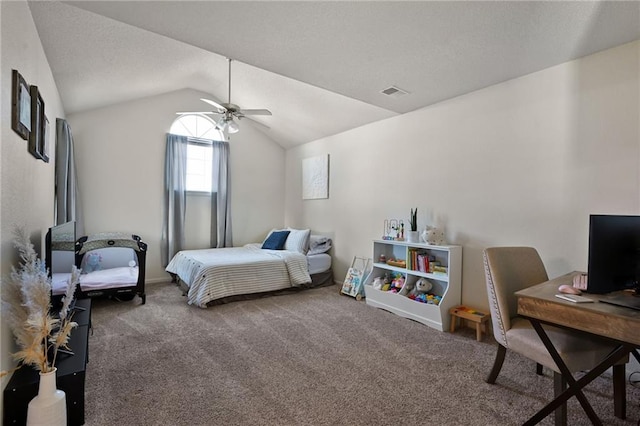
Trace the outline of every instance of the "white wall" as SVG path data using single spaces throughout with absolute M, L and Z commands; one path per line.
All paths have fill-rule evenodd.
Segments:
M 12 265 L 17 265 L 19 260 L 13 245 L 13 231 L 16 226 L 22 226 L 30 233 L 32 241 L 40 253 L 44 234 L 48 228 L 53 225 L 54 213 L 54 165 L 55 157 L 53 138 L 56 117 L 64 117 L 58 92 L 27 4 L 24 0 L 16 2 L 0 2 L 0 88 L 2 101 L 0 105 L 0 186 L 1 190 L 0 207 L 0 276 L 5 277 L 9 274 Z M 46 163 L 33 157 L 28 151 L 28 143 L 11 129 L 11 103 L 12 69 L 17 69 L 29 84 L 37 85 L 45 104 L 45 113 L 50 123 L 50 162 Z M 4 370 L 12 367 L 14 363 L 10 354 L 16 350 L 11 333 L 3 321 L 1 325 L 0 356 L 1 361 L 0 369 Z M 4 377 L 0 384 L 3 390 L 9 377 Z
M 71 115 L 67 117 L 74 137 L 81 203 L 85 222 L 85 233 L 108 232 L 125 232 L 139 234 L 149 246 L 147 257 L 147 282 L 166 280 L 168 276 L 160 262 L 160 242 L 163 218 L 163 188 L 165 136 L 176 117 L 176 111 L 202 110 L 204 104 L 198 99 L 212 95 L 187 89 Z M 283 226 L 284 210 L 284 168 L 285 154 L 282 148 L 247 122 L 240 122 L 241 131 L 231 137 L 231 153 L 232 220 L 234 245 L 260 241 L 273 226 Z M 208 241 L 209 227 L 206 223 L 203 228 Z
M 638 214 L 640 205 L 639 181 L 640 137 L 639 116 L 640 42 L 635 42 L 484 89 L 410 113 L 368 125 L 287 151 L 287 171 L 285 223 L 335 233 L 335 269 L 337 280 L 342 279 L 353 256 L 372 256 L 372 239 L 382 237 L 383 222 L 387 217 L 408 220 L 410 208 L 418 207 L 418 226 L 433 225 L 444 226 L 448 242 L 463 245 L 463 303 L 482 308 L 488 308 L 482 263 L 482 250 L 488 246 L 527 245 L 538 248 L 551 278 L 572 270 L 585 270 L 587 257 L 588 217 L 590 213 Z M 301 201 L 301 158 L 330 153 L 330 199 Z

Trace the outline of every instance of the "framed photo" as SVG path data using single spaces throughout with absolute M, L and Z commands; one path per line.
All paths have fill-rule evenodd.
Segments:
M 49 122 L 48 118 L 44 115 L 43 126 L 42 148 L 41 152 L 43 161 L 47 163 L 49 162 Z
M 17 70 L 12 70 L 12 127 L 14 131 L 20 135 L 23 139 L 28 140 L 32 123 L 31 114 L 31 99 L 29 87 Z
M 30 89 L 31 103 L 31 130 L 29 134 L 29 152 L 35 157 L 39 159 L 43 159 L 44 143 L 44 133 L 45 125 L 44 118 L 45 120 L 44 111 L 45 105 L 37 86 L 32 85 Z

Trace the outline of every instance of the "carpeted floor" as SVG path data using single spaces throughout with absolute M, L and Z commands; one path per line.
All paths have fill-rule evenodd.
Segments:
M 520 425 L 546 403 L 553 393 L 552 373 L 537 377 L 533 362 L 510 352 L 495 386 L 483 382 L 493 363 L 496 347 L 491 338 L 479 343 L 470 328 L 450 335 L 340 295 L 335 286 L 220 305 L 204 309 L 189 306 L 174 284 L 148 285 L 147 303 L 94 300 L 92 317 L 94 332 L 90 339 L 90 357 L 86 377 L 86 425 L 111 425 Z M 627 422 L 614 418 L 611 378 L 600 377 L 587 388 L 586 394 L 605 425 L 635 425 L 640 417 L 640 389 L 627 384 Z M 574 398 L 569 403 L 569 425 L 590 424 Z M 554 424 L 552 415 L 541 424 Z

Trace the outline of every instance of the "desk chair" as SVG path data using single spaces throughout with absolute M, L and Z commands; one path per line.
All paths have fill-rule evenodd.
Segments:
M 493 367 L 486 380 L 487 383 L 494 384 L 503 364 L 507 348 L 536 362 L 537 374 L 542 374 L 542 366 L 554 371 L 554 392 L 556 397 L 566 389 L 567 383 L 538 335 L 528 320 L 517 316 L 517 308 L 514 292 L 549 280 L 543 263 L 537 251 L 530 247 L 495 247 L 486 249 L 483 256 L 487 289 L 492 319 L 494 337 L 498 343 L 498 349 Z M 559 353 L 572 373 L 591 369 L 614 349 L 614 345 L 556 327 L 545 326 L 545 330 Z M 624 419 L 626 414 L 625 365 L 629 356 L 613 367 L 614 411 L 616 416 Z M 555 411 L 555 425 L 567 425 L 566 403 Z

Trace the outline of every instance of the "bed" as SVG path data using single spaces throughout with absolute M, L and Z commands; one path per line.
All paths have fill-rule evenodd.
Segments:
M 75 242 L 75 264 L 81 271 L 79 286 L 75 296 L 79 298 L 99 296 L 110 296 L 122 300 L 130 300 L 137 295 L 141 298 L 143 305 L 146 301 L 145 284 L 145 270 L 147 245 L 136 235 L 116 233 L 103 233 L 82 237 Z M 70 274 L 54 272 L 52 276 L 52 291 L 54 296 L 64 294 Z
M 263 243 L 252 243 L 240 247 L 187 250 L 177 252 L 165 269 L 185 291 L 189 304 L 204 308 L 216 301 L 227 300 L 237 300 L 237 296 L 244 296 L 268 293 L 291 288 L 309 288 L 333 284 L 333 275 L 331 267 L 331 257 L 328 253 L 332 243 L 329 237 L 310 235 L 310 230 L 277 230 L 273 229 Z M 271 248 L 266 244 L 273 233 L 288 232 L 288 236 L 280 247 Z

